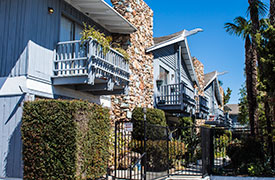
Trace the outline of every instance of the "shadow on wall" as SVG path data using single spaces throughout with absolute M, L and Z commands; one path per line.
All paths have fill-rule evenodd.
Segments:
M 23 171 L 22 152 L 22 148 L 21 131 L 20 129 L 21 127 L 22 107 L 25 96 L 25 94 L 24 94 L 19 97 L 13 97 L 17 99 L 17 101 L 11 106 L 12 108 L 7 110 L 9 110 L 9 115 L 7 118 L 4 122 L 4 126 L 12 130 L 13 128 L 13 132 L 10 133 L 9 132 L 10 136 L 8 140 L 7 154 L 5 158 L 5 165 L 4 170 L 6 177 L 18 178 L 22 178 L 23 176 Z
M 27 65 L 26 60 L 28 56 L 28 42 L 24 44 L 24 46 L 21 51 L 17 50 L 12 57 L 8 57 L 7 56 L 6 61 L 9 60 L 6 64 L 6 65 L 0 68 L 1 71 L 0 76 L 1 77 L 8 77 L 8 76 L 12 77 L 16 76 L 25 75 L 27 70 Z M 5 59 L 5 57 L 2 58 Z
M 6 173 L 6 177 L 21 178 L 23 178 L 23 171 L 22 152 L 22 148 L 21 133 L 20 129 L 21 125 L 21 123 L 20 121 L 15 129 L 12 134 L 9 141 L 8 152 L 6 159 L 6 165 L 5 169 Z

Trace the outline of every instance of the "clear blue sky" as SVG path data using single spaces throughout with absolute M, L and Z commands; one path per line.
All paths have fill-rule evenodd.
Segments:
M 204 31 L 188 38 L 189 48 L 190 46 L 191 55 L 197 57 L 204 65 L 206 73 L 216 70 L 220 72 L 226 71 L 230 72 L 228 74 L 218 77 L 223 83 L 223 88 L 226 90 L 228 86 L 233 90 L 229 104 L 230 103 L 238 103 L 239 95 L 239 89 L 245 80 L 244 75 L 244 41 L 240 38 L 232 36 L 225 32 L 224 25 L 227 22 L 232 22 L 233 19 L 238 16 L 246 16 L 246 12 L 248 5 L 248 0 L 211 0 L 209 1 L 203 0 L 144 0 L 154 11 L 154 37 L 157 37 L 171 34 L 180 31 L 184 29 L 191 30 L 199 27 L 203 29 Z M 270 0 L 265 0 L 262 2 L 266 3 Z M 109 4 L 111 0 L 106 0 Z

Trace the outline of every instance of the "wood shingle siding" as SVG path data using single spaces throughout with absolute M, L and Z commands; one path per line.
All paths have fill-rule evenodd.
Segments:
M 180 67 L 181 73 L 181 80 L 185 82 L 189 88 L 194 89 L 194 86 L 192 81 L 191 80 L 190 74 L 189 74 L 185 64 L 186 63 L 182 62 Z
M 161 48 L 153 52 L 154 54 L 154 59 L 158 59 L 167 65 L 171 68 L 175 70 L 176 68 L 176 60 L 177 58 L 174 46 L 175 45 L 171 45 L 163 48 Z

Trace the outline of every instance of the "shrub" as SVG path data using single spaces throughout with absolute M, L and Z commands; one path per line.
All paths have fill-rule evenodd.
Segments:
M 232 132 L 228 130 L 226 130 L 222 128 L 218 128 L 216 129 L 215 130 L 215 143 L 216 147 L 215 152 L 215 158 L 226 158 L 227 154 L 227 148 L 229 144 L 232 140 Z
M 184 143 L 183 143 L 179 141 L 168 141 L 169 151 L 169 159 L 167 162 L 167 156 L 168 152 L 167 145 L 167 141 L 163 140 L 153 141 L 155 140 L 148 140 L 146 142 L 147 162 L 146 160 L 148 170 L 154 170 L 155 172 L 160 171 L 164 171 L 165 169 L 166 171 L 168 164 L 170 168 L 174 167 L 177 160 L 181 160 L 185 153 Z M 131 143 L 131 150 L 140 154 L 143 154 L 144 150 L 144 147 L 142 141 L 134 140 Z
M 165 127 L 167 126 L 165 117 L 165 113 L 161 110 L 157 109 L 152 109 L 148 108 L 147 111 L 146 115 L 147 117 L 147 132 L 146 130 L 147 135 L 147 139 L 161 139 L 166 138 L 166 129 Z M 141 108 L 135 108 L 133 111 L 132 119 L 134 128 L 133 129 L 133 138 L 137 140 L 143 140 L 144 138 L 144 116 L 143 109 Z
M 263 147 L 260 141 L 253 137 L 247 137 L 240 140 L 235 140 L 228 145 L 227 150 L 227 154 L 231 160 L 232 166 L 236 169 L 236 173 L 255 175 L 264 175 L 268 173 L 270 173 L 268 169 L 268 165 L 263 166 L 263 162 L 265 158 L 264 156 L 264 152 Z
M 100 177 L 106 173 L 106 168 L 109 155 L 108 151 L 109 145 L 110 124 L 108 111 L 100 106 L 83 101 L 47 100 L 39 100 L 32 102 L 25 102 L 22 123 L 23 156 L 24 164 L 24 179 L 94 179 Z

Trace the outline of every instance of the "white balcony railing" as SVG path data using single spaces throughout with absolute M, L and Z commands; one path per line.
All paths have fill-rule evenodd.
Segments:
M 179 84 L 173 84 L 163 85 L 159 87 L 159 91 L 157 96 L 157 100 L 159 105 L 180 105 L 184 103 L 188 103 L 194 105 L 195 105 L 194 95 L 194 91 L 186 86 L 185 84 L 181 83 Z
M 77 40 L 75 41 L 60 42 L 57 44 L 56 55 L 54 61 L 54 77 L 62 77 L 87 76 L 90 78 L 98 78 L 107 79 L 111 77 L 117 82 L 124 81 L 129 82 L 129 78 L 130 74 L 129 69 L 129 65 L 128 61 L 124 58 L 122 54 L 111 48 L 105 55 L 103 52 L 102 47 L 96 40 L 90 39 L 92 40 L 86 41 Z M 93 83 L 93 79 L 89 79 L 88 82 Z

